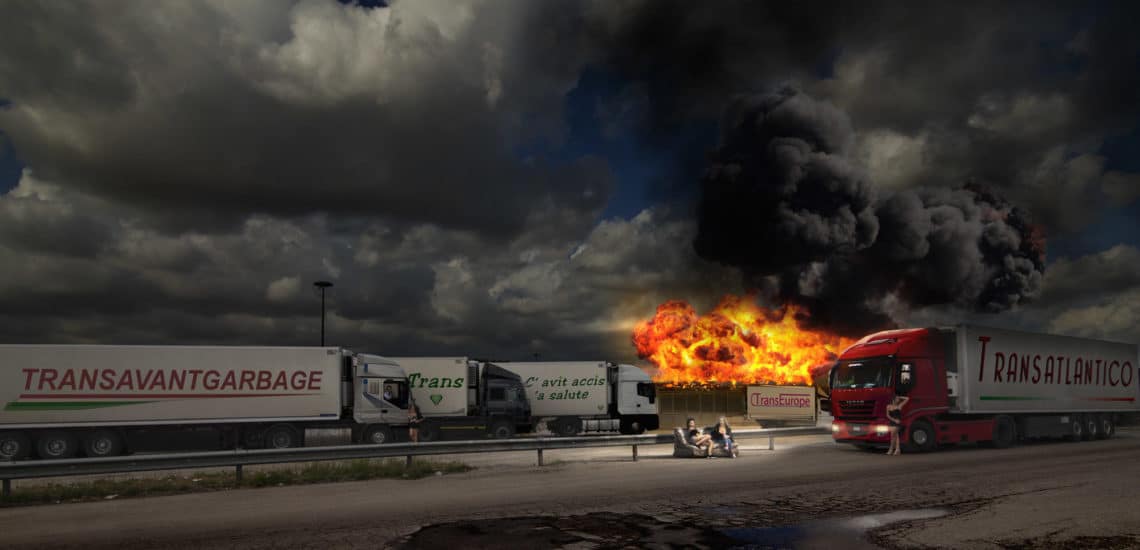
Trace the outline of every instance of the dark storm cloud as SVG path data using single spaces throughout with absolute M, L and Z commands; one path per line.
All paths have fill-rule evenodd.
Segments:
M 700 3 L 683 2 L 615 3 L 599 17 L 605 63 L 624 76 L 647 85 L 648 120 L 643 123 L 647 145 L 666 140 L 675 129 L 702 117 L 717 116 L 735 94 L 769 90 L 788 79 L 845 110 L 860 131 L 885 130 L 923 139 L 916 170 L 901 183 L 906 186 L 959 187 L 967 178 L 980 181 L 1039 213 L 1038 219 L 1054 232 L 1080 230 L 1095 217 L 1086 213 L 1107 207 L 1099 171 L 1068 163 L 1069 158 L 1095 152 L 1104 137 L 1135 127 L 1140 93 L 1140 37 L 1132 28 L 1140 9 L 1135 2 L 1108 2 L 1091 5 L 1021 2 L 861 2 L 790 3 L 756 2 Z
M 529 105 L 511 105 L 526 76 L 505 83 L 494 52 L 467 28 L 445 37 L 441 29 L 415 27 L 414 16 L 304 3 L 294 7 L 292 28 L 270 29 L 281 43 L 248 44 L 262 36 L 207 3 L 194 13 L 165 1 L 130 11 L 125 5 L 82 4 L 74 8 L 30 3 L 10 6 L 18 12 L 0 47 L 21 54 L 4 56 L 0 71 L 0 87 L 13 107 L 0 115 L 0 124 L 22 158 L 41 178 L 140 207 L 168 230 L 236 226 L 252 212 L 291 217 L 319 210 L 357 217 L 380 217 L 475 230 L 498 236 L 517 235 L 535 204 L 546 200 L 587 212 L 603 206 L 610 190 L 608 166 L 585 159 L 557 168 L 538 158 L 523 162 L 514 155 L 512 116 Z M 329 41 L 307 29 L 308 21 L 323 19 L 366 49 Z M 400 51 L 414 47 L 431 56 L 431 62 L 410 64 Z M 178 39 L 161 29 L 165 17 L 182 19 Z M 290 23 L 278 16 L 261 25 Z
M 1129 206 L 1133 175 L 1097 156 L 1103 137 L 1136 126 L 1136 3 L 1075 4 L 902 2 L 824 3 L 635 1 L 454 3 L 414 0 L 370 10 L 328 2 L 156 2 L 7 2 L 0 30 L 0 130 L 30 170 L 16 191 L 0 197 L 0 252 L 8 273 L 0 288 L 0 340 L 307 344 L 318 337 L 313 279 L 336 280 L 328 320 L 337 342 L 385 353 L 581 356 L 627 352 L 629 324 L 666 299 L 708 300 L 741 289 L 737 271 L 699 259 L 692 248 L 748 271 L 750 283 L 812 306 L 815 322 L 835 327 L 887 323 L 904 305 L 943 304 L 988 311 L 1020 304 L 1041 284 L 1037 243 L 1022 207 L 1052 230 L 1080 231 L 1108 205 Z M 674 185 L 680 174 L 700 173 L 712 144 L 688 137 L 724 118 L 726 139 L 706 182 L 701 226 L 683 210 L 648 209 L 633 220 L 597 220 L 611 194 L 610 166 L 598 158 L 524 158 L 519 152 L 567 144 L 567 97 L 586 70 L 604 75 L 618 92 L 593 110 L 605 138 L 681 166 L 655 179 Z M 1059 305 L 1037 310 L 1043 318 L 1067 314 L 1061 326 L 1093 325 L 1101 310 L 1062 311 Z M 1042 302 L 1067 305 L 1066 294 L 1093 295 L 1049 275 Z M 757 95 L 794 82 L 808 94 Z M 38 181 L 55 189 L 50 197 L 35 195 Z M 1105 312 L 1121 328 L 1133 317 Z M 1114 290 L 1128 278 L 1105 276 Z M 1097 267 L 1067 269 L 1082 278 Z
M 1043 243 L 1024 213 L 982 188 L 901 190 L 877 200 L 876 189 L 845 157 L 853 136 L 847 117 L 835 108 L 789 89 L 773 94 L 740 98 L 729 107 L 723 126 L 722 142 L 703 181 L 696 249 L 704 258 L 743 268 L 752 279 L 779 276 L 779 299 L 809 305 L 812 323 L 844 331 L 865 331 L 868 325 L 889 325 L 888 297 L 900 299 L 904 305 L 922 306 L 949 303 L 983 311 L 1004 311 L 1036 295 L 1044 269 Z

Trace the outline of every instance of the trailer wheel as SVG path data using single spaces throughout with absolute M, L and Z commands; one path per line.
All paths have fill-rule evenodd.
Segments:
M 1084 435 L 1084 424 L 1083 419 L 1079 416 L 1075 415 L 1070 418 L 1070 429 L 1067 438 L 1071 441 L 1076 442 L 1082 440 Z
M 1100 439 L 1099 432 L 1099 420 L 1096 415 L 1085 415 L 1084 420 L 1085 426 L 1083 438 L 1085 441 L 1091 440 Z
M 1100 422 L 1101 428 L 1099 432 L 1099 437 L 1102 439 L 1108 439 L 1112 438 L 1115 432 L 1115 425 L 1111 415 L 1107 414 L 1101 416 L 1099 420 Z
M 1006 415 L 1001 415 L 996 418 L 994 424 L 994 430 L 992 438 L 993 447 L 1001 449 L 1010 447 L 1016 442 L 1017 436 L 1017 429 L 1016 424 L 1012 418 Z
M 9 431 L 11 432 L 0 432 L 0 461 L 8 461 L 25 459 L 29 457 L 31 453 L 31 442 L 28 436 L 21 432 Z
M 923 420 L 919 420 L 912 423 L 907 433 L 906 442 L 912 451 L 927 452 L 934 450 L 937 445 L 934 431 L 929 422 Z
M 391 442 L 391 433 L 389 429 L 386 425 L 370 425 L 364 432 L 362 438 L 362 443 L 367 444 L 383 444 Z
M 505 420 L 497 420 L 492 422 L 489 432 L 491 436 L 497 439 L 504 439 L 509 438 L 515 435 L 515 428 L 512 422 Z
M 45 459 L 60 459 L 71 458 L 76 454 L 78 445 L 74 436 L 68 432 L 58 431 L 45 432 L 36 438 L 36 450 L 39 457 Z
M 581 420 L 574 418 L 566 418 L 558 421 L 555 425 L 555 433 L 560 436 L 565 437 L 569 437 L 576 436 L 581 430 Z
M 265 431 L 263 439 L 264 448 L 271 449 L 281 449 L 299 447 L 303 446 L 301 437 L 297 430 L 291 425 L 285 424 L 278 424 L 271 427 Z
M 109 430 L 98 430 L 85 435 L 82 441 L 84 453 L 88 457 L 106 457 L 117 456 L 122 454 L 124 448 L 122 439 L 117 432 Z

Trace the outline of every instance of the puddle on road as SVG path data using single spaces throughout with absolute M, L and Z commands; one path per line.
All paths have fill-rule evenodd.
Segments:
M 761 528 L 728 527 L 712 518 L 688 522 L 670 522 L 639 514 L 597 513 L 563 517 L 525 517 L 462 521 L 427 526 L 395 543 L 392 547 L 404 550 L 455 547 L 478 549 L 539 548 L 587 549 L 634 548 L 727 548 L 753 550 L 803 550 L 828 548 L 877 549 L 864 538 L 868 530 L 899 522 L 941 517 L 948 513 L 940 509 L 921 509 L 812 521 L 790 526 Z M 700 513 L 723 518 L 746 510 L 731 505 L 700 509 Z
M 879 548 L 865 540 L 866 531 L 887 525 L 900 522 L 935 518 L 944 516 L 949 512 L 941 509 L 919 509 L 822 520 L 817 520 L 791 526 L 764 528 L 751 528 L 745 527 L 721 529 L 722 532 L 736 541 L 734 548 L 746 550 L 805 550 L 839 548 L 862 549 L 874 549 Z

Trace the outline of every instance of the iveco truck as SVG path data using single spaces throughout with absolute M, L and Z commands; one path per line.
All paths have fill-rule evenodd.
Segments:
M 625 434 L 638 434 L 659 428 L 659 421 L 655 387 L 649 376 L 642 370 L 632 365 L 621 365 L 603 361 L 565 361 L 561 362 L 501 362 L 496 364 L 518 375 L 523 381 L 530 406 L 536 422 L 544 423 L 549 431 L 561 436 L 572 436 L 580 433 L 617 432 Z
M 942 445 L 966 442 L 980 442 L 1003 448 L 1029 438 L 1065 437 L 1074 440 L 1112 437 L 1120 413 L 1136 412 L 1139 395 L 1138 346 L 1131 344 L 963 325 L 951 328 L 929 328 L 886 331 L 866 336 L 843 352 L 830 373 L 830 409 L 834 418 L 832 429 L 834 440 L 867 448 L 886 446 L 890 438 L 885 408 L 895 395 L 910 397 L 901 412 L 900 437 L 909 451 L 930 451 Z

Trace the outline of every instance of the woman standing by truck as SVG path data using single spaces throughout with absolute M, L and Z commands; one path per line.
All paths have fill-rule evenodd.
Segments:
M 408 430 L 410 442 L 418 443 L 419 427 L 424 418 L 419 407 L 414 400 L 410 400 L 408 408 Z
M 891 436 L 891 442 L 887 455 L 897 455 L 901 454 L 900 439 L 900 431 L 902 426 L 901 417 L 901 408 L 909 401 L 909 397 L 895 395 L 892 401 L 886 407 L 886 416 L 889 423 L 889 428 Z

